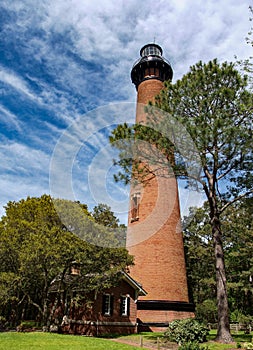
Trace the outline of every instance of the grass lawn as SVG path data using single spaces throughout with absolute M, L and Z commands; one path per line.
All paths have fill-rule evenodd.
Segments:
M 208 345 L 209 349 L 210 350 L 221 350 L 230 348 L 237 348 L 238 344 L 240 344 L 242 348 L 243 347 L 243 343 L 250 343 L 252 340 L 253 334 L 246 334 L 243 332 L 242 331 L 238 332 L 233 332 L 231 333 L 234 340 L 234 344 L 232 347 L 231 344 L 220 344 L 213 341 L 214 340 L 216 335 L 216 331 L 212 330 L 213 331 L 210 331 L 208 338 L 208 343 L 205 343 L 205 345 Z
M 216 336 L 216 331 L 212 330 L 209 334 L 207 338 L 207 342 L 199 345 L 204 346 L 208 346 L 208 350 L 224 350 L 228 349 L 237 348 L 239 343 L 243 349 L 243 343 L 249 342 L 253 341 L 252 340 L 253 333 L 249 334 L 244 334 L 244 332 L 239 332 L 235 333 L 231 332 L 234 340 L 234 344 L 225 344 L 214 342 L 214 340 Z M 143 342 L 144 346 L 149 344 L 157 344 L 157 340 L 158 336 L 161 340 L 161 344 L 165 345 L 167 343 L 163 343 L 162 337 L 162 333 L 140 333 L 142 334 L 138 334 L 127 336 L 120 336 L 119 339 L 125 339 L 132 340 L 132 342 L 136 344 L 140 344 L 140 339 L 141 335 L 143 338 Z M 177 347 L 175 343 L 170 343 L 166 345 L 168 349 L 175 350 Z
M 162 333 L 145 333 L 126 336 L 121 336 L 117 337 L 118 340 L 125 341 L 133 344 L 133 346 L 122 343 L 114 342 L 115 341 L 100 338 L 79 336 L 65 335 L 53 334 L 40 332 L 28 333 L 7 332 L 3 333 L 0 333 L 0 350 L 135 350 L 139 349 L 141 336 L 143 339 L 143 350 L 145 349 L 145 345 L 155 345 L 158 337 L 162 340 Z M 243 345 L 244 342 L 251 342 L 252 338 L 252 334 L 246 335 L 242 332 L 232 333 L 234 340 L 234 344 L 221 344 L 213 341 L 217 332 L 211 331 L 208 337 L 208 342 L 202 344 L 200 345 L 208 346 L 208 350 L 223 350 L 237 348 L 237 343 Z M 174 342 L 166 345 L 170 349 L 177 349 L 177 346 Z
M 64 335 L 45 333 L 40 332 L 28 333 L 4 332 L 6 333 L 0 333 L 0 350 L 86 350 L 136 350 L 140 348 L 120 343 L 115 342 L 110 340 L 90 337 L 75 336 L 69 335 Z

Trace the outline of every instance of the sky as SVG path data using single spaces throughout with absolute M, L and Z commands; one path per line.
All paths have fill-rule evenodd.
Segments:
M 205 62 L 216 58 L 220 61 L 234 61 L 235 54 L 240 59 L 249 58 L 252 48 L 246 44 L 245 38 L 250 29 L 249 10 L 252 0 L 190 0 L 125 1 L 101 0 L 94 1 L 84 0 L 46 0 L 42 1 L 26 0 L 0 0 L 0 192 L 0 215 L 4 214 L 4 205 L 10 201 L 17 201 L 28 196 L 40 196 L 45 193 L 56 197 L 77 200 L 88 205 L 89 209 L 101 202 L 110 205 L 117 216 L 124 218 L 128 205 L 128 189 L 113 182 L 113 172 L 112 159 L 114 154 L 108 143 L 108 136 L 113 127 L 125 121 L 134 122 L 136 91 L 130 79 L 130 72 L 133 64 L 139 57 L 140 48 L 146 44 L 154 41 L 163 48 L 163 56 L 170 61 L 174 72 L 173 82 L 189 71 L 189 67 L 201 60 Z M 194 198 L 183 193 L 181 203 L 182 208 L 194 202 Z

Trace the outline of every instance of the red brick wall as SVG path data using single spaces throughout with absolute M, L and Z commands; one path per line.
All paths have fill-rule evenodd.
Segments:
M 121 281 L 120 285 L 109 289 L 104 290 L 103 293 L 99 294 L 96 301 L 95 301 L 93 310 L 98 320 L 108 322 L 129 322 L 136 323 L 137 313 L 134 291 L 132 287 L 127 283 L 125 281 Z M 103 294 L 107 293 L 113 295 L 114 302 L 113 313 L 111 316 L 106 316 L 102 314 L 102 302 Z M 120 304 L 122 295 L 130 295 L 130 311 L 129 316 L 121 316 L 120 311 Z
M 138 317 L 141 322 L 146 323 L 162 323 L 160 322 L 168 323 L 176 319 L 183 319 L 195 316 L 192 312 L 179 311 L 161 310 L 138 310 Z
M 157 79 L 147 79 L 149 80 L 144 80 L 138 87 L 137 103 L 147 104 L 150 101 L 154 101 L 155 96 L 158 95 L 163 88 L 164 86 L 163 82 Z M 139 121 L 137 118 L 137 122 Z M 138 114 L 137 117 L 138 119 Z
M 84 301 L 82 306 L 72 308 L 69 313 L 67 323 L 60 328 L 63 333 L 73 334 L 92 335 L 96 336 L 106 334 L 128 334 L 135 333 L 137 330 L 136 320 L 137 316 L 137 310 L 135 300 L 135 291 L 129 284 L 122 280 L 118 286 L 107 289 L 97 295 L 91 308 L 87 309 Z M 106 316 L 102 314 L 102 308 L 103 294 L 107 293 L 113 295 L 114 302 L 113 313 L 111 316 Z M 130 311 L 129 316 L 122 316 L 120 308 L 122 295 L 130 295 Z
M 136 114 L 136 121 L 137 123 L 146 121 L 146 115 L 144 112 L 144 106 L 150 101 L 154 102 L 155 100 L 155 96 L 157 96 L 164 86 L 163 82 L 159 80 L 155 79 L 150 79 L 142 82 L 138 87 L 137 101 Z
M 180 214 L 176 179 L 172 178 L 159 179 L 162 190 L 158 196 L 157 182 L 155 178 L 143 191 L 143 196 L 140 203 L 139 216 L 139 220 L 128 224 L 128 237 L 127 241 L 129 253 L 133 255 L 135 265 L 130 268 L 130 275 L 136 280 L 141 283 L 143 287 L 148 293 L 148 295 L 139 299 L 154 300 L 188 301 L 188 293 L 182 234 L 180 228 Z

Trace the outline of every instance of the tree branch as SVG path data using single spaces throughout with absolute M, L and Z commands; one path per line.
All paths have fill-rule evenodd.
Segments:
M 252 193 L 253 193 L 253 188 L 252 190 L 245 192 L 247 193 L 242 194 L 239 196 L 235 198 L 229 202 L 228 202 L 220 209 L 220 213 L 221 213 L 231 205 L 237 201 L 243 198 Z
M 29 295 L 27 293 L 26 295 L 28 299 L 28 302 L 37 308 L 42 315 L 43 315 L 43 311 L 41 307 L 39 306 L 41 305 L 39 305 L 33 301 Z

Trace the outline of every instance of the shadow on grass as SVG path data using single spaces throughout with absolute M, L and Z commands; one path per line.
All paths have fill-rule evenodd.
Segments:
M 158 339 L 159 337 L 159 343 L 162 349 L 166 349 L 175 350 L 178 348 L 178 344 L 170 342 L 163 337 L 163 333 L 142 332 L 137 334 L 128 335 L 124 336 L 120 335 L 115 336 L 123 341 L 130 341 L 136 345 L 143 344 L 143 346 L 157 346 Z M 232 344 L 225 344 L 214 341 L 216 337 L 217 331 L 212 329 L 207 337 L 207 342 L 200 344 L 201 345 L 208 348 L 208 350 L 231 350 L 239 348 L 243 348 L 243 343 L 250 343 L 252 340 L 253 333 L 249 334 L 245 334 L 244 332 L 232 332 L 232 336 L 234 341 Z M 142 336 L 142 341 L 141 339 Z
M 252 340 L 253 334 L 246 334 L 243 332 L 231 332 L 231 334 L 234 340 L 234 342 L 251 342 Z M 212 330 L 207 337 L 207 340 L 210 341 L 214 341 L 217 333 L 216 331 Z

